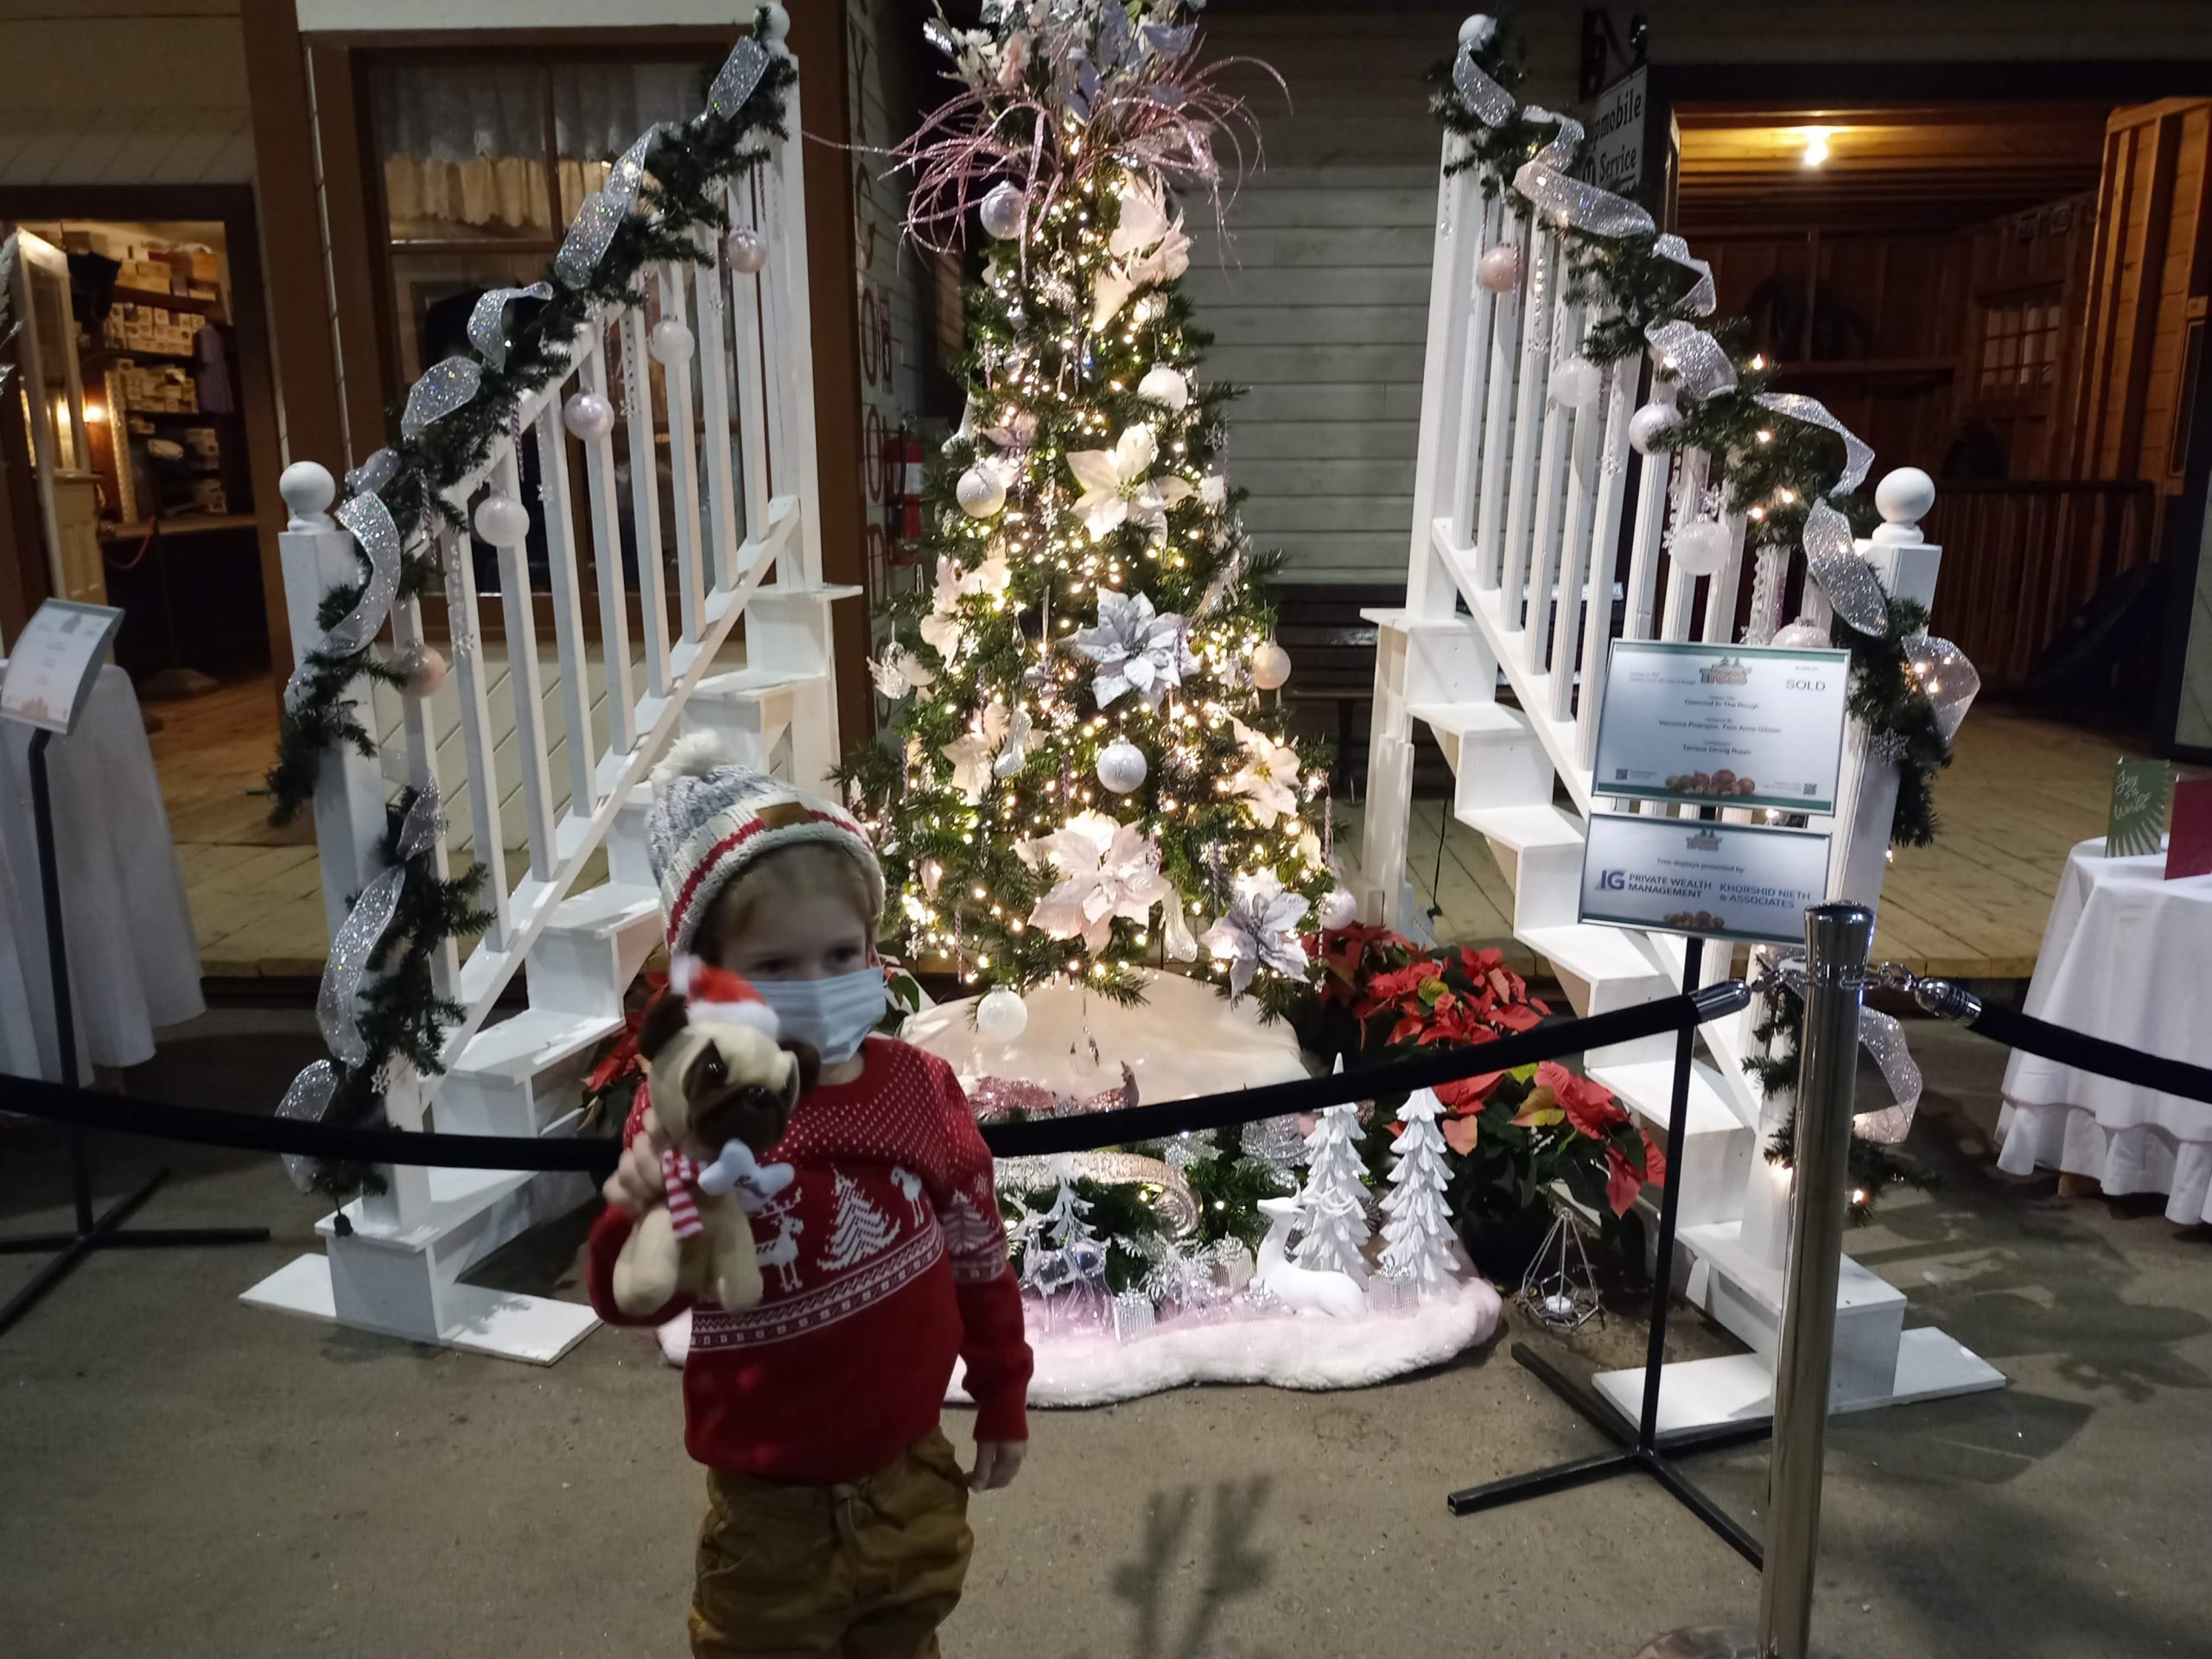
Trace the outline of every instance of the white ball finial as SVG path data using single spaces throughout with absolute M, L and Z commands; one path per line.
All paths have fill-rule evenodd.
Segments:
M 1497 26 L 1496 19 L 1489 15 L 1478 13 L 1470 16 L 1463 21 L 1459 31 L 1459 40 L 1461 45 L 1478 51 L 1488 46 L 1495 36 Z
M 1918 523 L 1933 508 L 1936 494 L 1935 483 L 1927 473 L 1916 467 L 1903 467 L 1890 472 L 1879 481 L 1875 493 L 1876 505 L 1885 521 L 1871 538 L 1877 545 L 1915 544 L 1924 540 Z
M 297 531 L 331 528 L 334 523 L 327 511 L 335 496 L 336 486 L 330 471 L 313 461 L 300 461 L 287 467 L 280 475 L 279 490 L 291 513 L 288 529 Z
M 761 7 L 759 31 L 770 48 L 781 50 L 790 30 L 790 15 L 782 4 L 774 3 Z

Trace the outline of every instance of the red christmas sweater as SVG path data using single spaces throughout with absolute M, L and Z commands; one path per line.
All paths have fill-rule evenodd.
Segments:
M 818 1087 L 802 1100 L 781 1141 L 760 1160 L 791 1164 L 796 1179 L 752 1221 L 765 1287 L 760 1304 L 734 1314 L 707 1300 L 696 1304 L 683 1380 L 688 1452 L 702 1465 L 772 1478 L 818 1484 L 855 1480 L 883 1467 L 937 1425 L 956 1354 L 965 1360 L 979 1440 L 1026 1440 L 1025 1397 L 1033 1363 L 992 1179 L 992 1162 L 955 1075 L 943 1060 L 893 1039 L 869 1038 L 859 1078 Z M 589 1240 L 589 1293 L 594 1310 L 609 1323 L 656 1326 L 693 1304 L 686 1296 L 640 1317 L 622 1314 L 612 1299 L 613 1267 L 632 1223 L 612 1207 L 595 1224 Z M 625 1135 L 634 1138 L 648 1102 L 642 1089 Z

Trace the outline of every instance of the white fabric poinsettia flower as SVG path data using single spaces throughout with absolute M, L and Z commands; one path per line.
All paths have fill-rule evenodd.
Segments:
M 1101 589 L 1096 626 L 1077 632 L 1072 638 L 1076 648 L 1099 664 L 1093 691 L 1101 709 L 1109 706 L 1125 693 L 1134 690 L 1155 709 L 1162 702 L 1169 688 L 1180 685 L 1184 676 L 1198 666 L 1188 645 L 1186 624 L 1179 613 L 1157 613 L 1148 595 Z
M 1049 866 L 1061 879 L 1035 906 L 1028 921 L 1055 938 L 1082 938 L 1089 950 L 1098 950 L 1109 942 L 1112 920 L 1118 916 L 1144 925 L 1154 904 L 1164 902 L 1172 909 L 1179 899 L 1160 868 L 1158 846 L 1135 823 L 1122 823 L 1103 813 L 1086 810 L 1073 817 L 1052 835 L 1017 842 L 1016 852 L 1033 869 Z
M 1218 511 L 1225 505 L 1228 488 L 1224 476 L 1213 473 L 1202 478 L 1198 488 L 1198 496 L 1203 505 L 1211 510 Z
M 953 784 L 972 804 L 979 802 L 993 775 L 993 758 L 1007 735 L 1010 721 L 1005 704 L 995 701 L 985 707 L 969 732 L 953 742 L 942 747 L 940 751 L 953 765 Z
M 1010 568 L 1004 549 L 994 546 L 978 565 L 959 576 L 959 588 L 962 594 L 993 596 L 1005 593 L 1011 583 Z
M 957 608 L 964 591 L 963 575 L 956 558 L 943 556 L 938 561 L 931 613 L 918 625 L 923 639 L 938 652 L 947 664 L 954 663 L 965 645 L 966 633 Z
M 1112 449 L 1070 452 L 1065 460 L 1084 492 L 1074 506 L 1095 542 L 1127 522 L 1147 526 L 1159 540 L 1166 535 L 1166 509 L 1190 497 L 1193 491 L 1188 481 L 1172 474 L 1154 477 L 1151 472 L 1158 455 L 1158 440 L 1149 427 L 1141 423 L 1123 430 Z
M 887 647 L 881 658 L 870 662 L 871 673 L 880 694 L 895 702 L 911 691 L 923 690 L 934 683 L 937 673 L 905 646 L 894 643 Z
M 1190 400 L 1190 390 L 1187 378 L 1171 365 L 1159 365 L 1148 371 L 1140 381 L 1136 389 L 1139 397 L 1179 413 L 1187 409 Z
M 1232 730 L 1247 752 L 1243 766 L 1228 780 L 1227 793 L 1244 797 L 1255 823 L 1262 828 L 1272 827 L 1278 818 L 1294 818 L 1297 810 L 1297 785 L 1300 775 L 1300 757 L 1294 747 L 1232 720 Z
M 1272 870 L 1238 879 L 1231 905 L 1199 940 L 1215 958 L 1230 962 L 1230 980 L 1232 996 L 1242 996 L 1262 965 L 1292 977 L 1304 978 L 1309 965 L 1300 941 L 1300 929 L 1309 906 L 1299 893 L 1284 889 Z
M 1102 327 L 1117 314 L 1138 289 L 1180 277 L 1188 269 L 1191 244 L 1179 215 L 1170 218 L 1162 190 L 1156 182 L 1131 176 L 1120 188 L 1120 219 L 1109 241 L 1109 251 L 1116 263 L 1103 269 L 1095 283 L 1091 327 Z

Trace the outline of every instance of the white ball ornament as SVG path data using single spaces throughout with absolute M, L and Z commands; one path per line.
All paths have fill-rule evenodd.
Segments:
M 1678 409 L 1663 404 L 1649 403 L 1640 407 L 1630 416 L 1627 430 L 1630 447 L 1637 454 L 1649 454 L 1662 435 L 1680 423 L 1681 416 Z
M 580 440 L 589 442 L 606 437 L 613 429 L 614 412 L 608 400 L 595 392 L 580 391 L 568 399 L 563 406 L 562 417 L 566 431 Z
M 1484 288 L 1494 293 L 1503 294 L 1516 291 L 1521 283 L 1522 272 L 1522 256 L 1518 247 L 1502 244 L 1488 249 L 1481 255 L 1478 267 L 1478 280 Z
M 1275 641 L 1271 639 L 1262 643 L 1254 650 L 1251 663 L 1251 672 L 1254 683 L 1262 690 L 1277 690 L 1287 682 L 1292 671 L 1292 663 L 1289 653 Z
M 1144 781 L 1149 769 L 1143 752 L 1124 738 L 1108 744 L 1098 754 L 1096 768 L 1098 779 L 1105 788 L 1116 794 L 1126 795 L 1138 788 Z
M 1190 397 L 1188 380 L 1180 372 L 1165 364 L 1151 368 L 1137 385 L 1137 394 L 1147 401 L 1162 405 L 1173 411 L 1179 412 L 1187 407 Z
M 666 318 L 654 326 L 649 336 L 648 348 L 652 359 L 664 365 L 688 359 L 695 347 L 695 339 L 691 330 L 680 320 Z
M 1773 637 L 1772 645 L 1780 647 L 1796 649 L 1815 649 L 1827 647 L 1830 642 L 1827 627 L 1802 616 L 1778 630 Z
M 766 265 L 767 256 L 766 245 L 757 232 L 749 229 L 741 228 L 731 231 L 725 239 L 725 256 L 731 268 L 741 274 L 751 275 L 759 273 Z
M 448 666 L 445 655 L 426 642 L 418 641 L 400 652 L 394 664 L 406 677 L 400 689 L 404 696 L 419 701 L 433 696 L 446 682 Z
M 474 511 L 473 522 L 476 536 L 496 548 L 520 546 L 527 540 L 530 524 L 527 509 L 513 497 L 494 493 L 485 497 Z
M 1327 931 L 1338 931 L 1350 926 L 1358 919 L 1357 901 L 1349 891 L 1338 887 L 1324 895 L 1317 906 L 1317 917 L 1321 927 Z
M 1026 217 L 1026 200 L 1021 190 L 1010 182 L 1001 181 L 985 194 L 979 206 L 979 218 L 984 231 L 998 240 L 1011 240 L 1020 235 Z
M 1578 411 L 1592 408 L 1599 398 L 1601 379 L 1600 370 L 1586 359 L 1578 354 L 1570 356 L 1554 366 L 1548 379 L 1548 391 L 1551 400 L 1564 408 Z
M 999 512 L 1005 505 L 1007 495 L 1005 486 L 994 472 L 980 467 L 970 467 L 962 475 L 956 484 L 956 497 L 962 509 L 972 518 L 987 518 Z
M 1714 575 L 1726 565 L 1731 550 L 1731 537 L 1726 527 L 1718 521 L 1703 518 L 1682 527 L 1675 533 L 1669 549 L 1677 566 L 1689 575 L 1702 576 Z
M 976 1020 L 978 1034 L 993 1042 L 1010 1043 L 1023 1034 L 1028 1016 L 1026 1004 L 1019 993 L 1001 986 L 985 994 L 976 1004 Z

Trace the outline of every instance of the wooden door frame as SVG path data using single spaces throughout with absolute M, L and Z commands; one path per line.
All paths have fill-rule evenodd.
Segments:
M 221 224 L 231 282 L 229 322 L 234 332 L 239 369 L 239 410 L 244 424 L 271 663 L 282 678 L 289 636 L 277 538 L 287 518 L 278 485 L 283 466 L 256 196 L 251 185 L 66 185 L 0 186 L 0 220 L 197 221 Z

